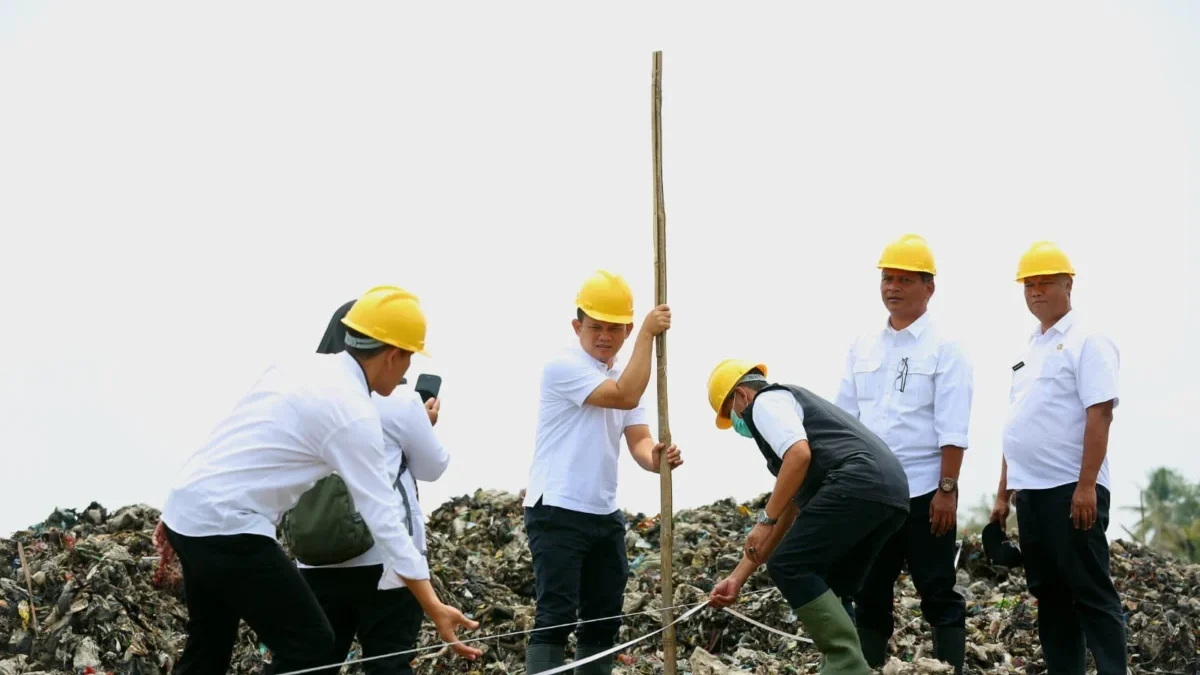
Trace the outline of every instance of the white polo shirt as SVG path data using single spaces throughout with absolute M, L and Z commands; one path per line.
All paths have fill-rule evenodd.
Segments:
M 399 494 L 392 487 L 379 416 L 360 365 L 346 352 L 335 354 L 312 354 L 270 367 L 216 427 L 204 445 L 187 459 L 166 499 L 161 519 L 175 532 L 190 537 L 242 534 L 255 534 L 274 539 L 280 519 L 315 482 L 335 471 L 343 478 L 355 504 L 380 547 L 388 568 L 410 578 L 428 579 L 428 569 L 414 561 L 422 559 L 405 529 Z
M 1007 488 L 1013 490 L 1051 488 L 1078 481 L 1083 459 L 1083 442 L 1087 407 L 1112 400 L 1115 408 L 1118 404 L 1119 351 L 1107 336 L 1089 329 L 1072 310 L 1043 334 L 1040 325 L 1031 333 L 1028 348 L 1014 363 L 1010 396 L 1010 409 L 1003 435 L 1003 451 L 1007 466 Z M 1109 489 L 1109 466 L 1107 452 L 1097 476 L 1097 483 Z
M 858 337 L 849 349 L 835 404 L 854 415 L 885 442 L 901 463 L 908 479 L 910 497 L 925 495 L 937 489 L 941 476 L 941 448 L 945 446 L 967 447 L 970 416 L 973 394 L 973 366 L 959 343 L 944 336 L 926 313 L 903 330 L 896 331 L 886 322 L 883 330 Z
M 449 456 L 438 439 L 419 394 L 410 388 L 397 388 L 389 397 L 372 394 L 382 426 L 389 480 L 396 489 L 402 491 L 400 511 L 402 515 L 401 525 L 407 533 L 409 522 L 412 527 L 411 536 L 416 556 L 405 561 L 411 567 L 427 570 L 427 557 L 419 552 L 426 551 L 427 543 L 424 515 L 417 496 L 416 480 L 435 482 L 445 471 L 449 462 Z M 322 566 L 333 568 L 367 566 L 385 563 L 384 550 L 377 543 L 363 554 L 344 562 Z M 394 575 L 385 575 L 380 589 L 399 588 L 403 583 Z M 407 470 L 396 479 L 402 460 L 406 460 Z M 312 567 L 296 561 L 299 568 Z
M 609 368 L 586 353 L 580 344 L 564 350 L 545 365 L 542 375 L 535 446 L 524 505 L 533 507 L 540 498 L 544 504 L 594 514 L 608 514 L 618 510 L 616 498 L 619 455 L 624 430 L 628 427 L 648 424 L 647 413 L 641 404 L 629 411 L 603 408 L 585 404 L 585 399 L 607 379 L 618 380 L 622 371 L 620 367 Z

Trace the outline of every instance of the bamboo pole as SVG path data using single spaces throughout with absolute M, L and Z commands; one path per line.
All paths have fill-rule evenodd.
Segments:
M 660 542 L 662 598 L 662 622 L 665 628 L 663 636 L 664 675 L 676 675 L 676 650 L 674 626 L 670 625 L 673 620 L 674 593 L 673 588 L 673 528 L 672 473 L 666 459 L 667 453 L 663 452 L 660 459 Z M 667 303 L 666 229 L 666 222 L 663 189 L 661 119 L 661 91 L 662 51 L 654 51 L 653 56 L 652 83 L 652 136 L 654 193 L 655 297 L 656 306 Z M 668 448 L 672 444 L 668 418 L 666 336 L 665 330 L 656 337 L 657 370 L 658 440 Z

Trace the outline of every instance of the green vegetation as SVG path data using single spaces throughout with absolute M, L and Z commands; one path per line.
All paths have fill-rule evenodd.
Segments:
M 1190 484 L 1177 470 L 1161 467 L 1148 472 L 1147 485 L 1141 489 L 1141 503 L 1137 506 L 1128 506 L 1123 509 L 1138 514 L 1139 519 L 1133 530 L 1122 528 L 1133 540 L 1170 554 L 1186 562 L 1200 563 L 1200 482 Z
M 1133 529 L 1122 527 L 1129 539 L 1148 546 L 1190 563 L 1200 563 L 1200 482 L 1190 483 L 1178 470 L 1161 467 L 1147 473 L 1147 483 L 1140 491 L 1140 505 L 1119 507 L 1138 516 L 1138 521 Z M 960 532 L 964 534 L 978 534 L 989 521 L 995 501 L 995 493 L 982 496 L 977 504 L 966 509 L 966 513 L 959 516 Z M 1007 526 L 1009 530 L 1016 529 L 1016 509 L 1014 505 L 1010 510 Z

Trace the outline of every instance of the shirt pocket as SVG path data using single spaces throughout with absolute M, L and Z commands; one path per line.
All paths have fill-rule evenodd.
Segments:
M 881 392 L 878 391 L 880 382 L 879 371 L 882 364 L 882 359 L 876 358 L 862 358 L 854 360 L 852 368 L 858 402 L 868 402 L 876 400 Z
M 1055 350 L 1048 353 L 1044 356 L 1037 373 L 1037 379 L 1042 380 L 1074 380 L 1075 376 L 1074 370 L 1070 361 L 1062 350 Z
M 934 379 L 937 366 L 937 355 L 909 357 L 907 374 L 904 380 L 904 390 L 903 394 L 906 400 L 912 402 L 918 407 L 933 403 L 935 388 Z

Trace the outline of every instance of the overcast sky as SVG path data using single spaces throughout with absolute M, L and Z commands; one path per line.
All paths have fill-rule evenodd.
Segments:
M 607 4 L 599 9 L 565 4 L 371 5 L 92 3 L 0 3 L 0 291 L 8 319 L 0 336 L 0 533 L 44 519 L 55 506 L 161 504 L 178 467 L 272 359 L 315 349 L 332 311 L 374 284 L 396 284 L 418 293 L 428 313 L 430 359 L 416 358 L 409 379 L 429 371 L 445 377 L 439 434 L 453 456 L 448 472 L 420 492 L 426 509 L 479 487 L 521 490 L 532 453 L 540 369 L 555 350 L 572 342 L 573 294 L 598 266 L 623 273 L 635 289 L 638 320 L 654 303 L 649 88 L 652 49 L 664 49 L 664 142 L 670 303 L 675 317 L 668 341 L 671 430 L 687 461 L 673 478 L 677 509 L 767 492 L 773 481 L 753 443 L 714 427 L 704 385 L 711 368 L 726 356 L 764 360 L 775 377 L 832 398 L 853 335 L 883 326 L 876 262 L 885 242 L 908 231 L 923 234 L 934 249 L 940 276 L 930 312 L 946 331 L 966 340 L 976 371 L 970 445 L 962 470 L 963 508 L 996 489 L 1011 366 L 1034 326 L 1013 276 L 1020 253 L 1038 238 L 1058 241 L 1076 265 L 1075 308 L 1114 338 L 1121 352 L 1121 399 L 1109 442 L 1115 506 L 1133 505 L 1146 470 L 1166 464 L 1200 480 L 1193 420 L 1198 408 L 1193 279 L 1200 184 L 1200 8 L 1178 2 L 779 6 L 720 12 L 688 5 Z M 658 480 L 622 455 L 620 503 L 632 511 L 658 512 Z M 645 399 L 655 416 L 653 379 Z

